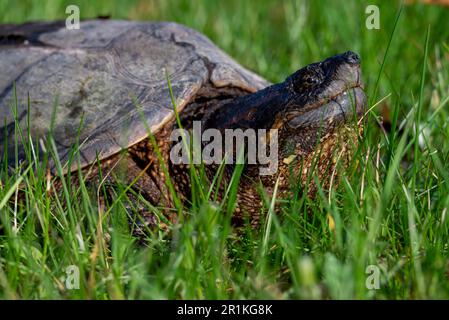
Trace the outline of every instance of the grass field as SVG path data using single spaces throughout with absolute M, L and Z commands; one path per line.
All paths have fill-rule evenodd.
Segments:
M 98 207 L 97 198 L 84 185 L 73 187 L 67 183 L 60 199 L 53 195 L 44 169 L 26 171 L 22 168 L 10 173 L 3 162 L 0 168 L 0 298 L 113 299 L 225 299 L 229 298 L 282 299 L 449 299 L 449 224 L 447 216 L 449 205 L 449 107 L 449 7 L 418 4 L 401 6 L 399 1 L 207 1 L 73 1 L 51 0 L 47 1 L 1 0 L 0 5 L 0 23 L 17 23 L 32 20 L 65 19 L 65 6 L 76 3 L 80 6 L 82 20 L 108 14 L 115 19 L 164 20 L 180 22 L 201 31 L 242 64 L 274 82 L 282 81 L 299 67 L 337 53 L 352 50 L 361 54 L 364 79 L 371 109 L 362 142 L 354 156 L 353 164 L 344 172 L 340 183 L 330 194 L 323 191 L 314 199 L 298 197 L 284 203 L 280 213 L 269 212 L 271 224 L 263 224 L 259 230 L 246 228 L 244 234 L 237 234 L 230 229 L 226 208 L 232 208 L 232 198 L 224 204 L 223 214 L 206 198 L 196 199 L 192 206 L 181 208 L 184 218 L 180 224 L 169 226 L 171 233 L 157 232 L 142 240 L 131 235 L 123 198 L 106 207 Z M 367 30 L 365 9 L 371 3 L 380 7 L 380 30 Z M 79 289 L 71 289 L 66 280 L 74 275 L 72 267 L 79 269 Z M 373 271 L 380 271 L 379 289 L 368 289 L 365 282 L 371 283 Z M 25 193 L 25 202 L 19 205 L 16 199 L 19 184 Z M 384 132 L 379 125 L 382 120 L 392 129 Z

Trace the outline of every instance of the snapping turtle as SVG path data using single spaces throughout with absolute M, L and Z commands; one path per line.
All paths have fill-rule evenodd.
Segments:
M 37 157 L 44 152 L 43 142 L 50 132 L 54 140 L 58 156 L 63 164 L 70 158 L 75 145 L 79 155 L 65 167 L 65 173 L 86 167 L 100 159 L 103 172 L 125 167 L 125 177 L 129 182 L 139 177 L 135 187 L 154 204 L 170 204 L 171 200 L 166 188 L 165 178 L 147 130 L 155 137 L 163 159 L 167 165 L 176 189 L 187 198 L 189 191 L 189 165 L 172 163 L 170 152 L 175 143 L 170 137 L 177 124 L 168 79 L 183 128 L 191 128 L 195 121 L 201 121 L 203 131 L 212 128 L 223 134 L 227 129 L 276 129 L 277 146 L 276 171 L 266 175 L 260 175 L 260 164 L 247 165 L 242 174 L 236 212 L 245 211 L 256 216 L 262 201 L 256 188 L 260 181 L 270 193 L 279 179 L 279 194 L 283 195 L 289 189 L 288 176 L 293 173 L 303 180 L 312 164 L 313 155 L 320 149 L 319 160 L 316 169 L 319 176 L 330 175 L 335 158 L 334 147 L 347 157 L 351 130 L 346 130 L 348 122 L 362 118 L 365 100 L 360 77 L 360 61 L 358 55 L 349 51 L 309 65 L 288 76 L 284 82 L 273 85 L 261 77 L 239 65 L 202 34 L 176 23 L 161 23 L 93 20 L 82 22 L 79 30 L 68 30 L 62 22 L 0 26 L 0 158 L 12 167 L 17 161 L 26 160 L 22 139 L 29 132 L 36 149 Z M 229 182 L 233 166 L 225 166 L 224 180 Z M 211 178 L 216 172 L 218 165 L 208 165 L 206 170 Z M 14 140 L 19 140 L 18 155 L 15 151 Z M 264 141 L 274 138 L 267 130 Z M 17 135 L 17 123 L 25 135 Z M 96 176 L 95 170 L 89 170 L 90 176 Z

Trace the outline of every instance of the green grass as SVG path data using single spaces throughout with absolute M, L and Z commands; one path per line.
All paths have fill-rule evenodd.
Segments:
M 98 205 L 97 192 L 84 183 L 73 187 L 66 178 L 62 194 L 57 196 L 44 168 L 36 166 L 8 171 L 3 160 L 0 170 L 0 298 L 69 298 L 73 299 L 198 298 L 319 298 L 394 299 L 449 298 L 448 218 L 449 196 L 449 128 L 447 124 L 449 91 L 449 8 L 419 5 L 405 6 L 398 19 L 399 2 L 378 1 L 381 15 L 381 30 L 365 29 L 365 7 L 373 1 L 229 1 L 217 3 L 212 1 L 19 1 L 2 0 L 0 4 L 0 21 L 5 23 L 64 18 L 66 4 L 79 3 L 82 19 L 109 14 L 114 18 L 179 21 L 204 33 L 242 64 L 274 82 L 279 81 L 303 65 L 349 49 L 359 53 L 371 109 L 363 138 L 350 167 L 344 173 L 340 183 L 330 194 L 321 190 L 315 199 L 309 199 L 296 192 L 291 201 L 284 202 L 280 213 L 269 210 L 271 199 L 267 199 L 268 225 L 264 222 L 260 230 L 245 229 L 242 233 L 233 232 L 229 224 L 239 174 L 237 170 L 226 201 L 216 204 L 207 184 L 200 179 L 192 187 L 200 190 L 191 207 L 178 207 L 181 218 L 179 225 L 171 225 L 169 236 L 160 230 L 142 240 L 134 237 L 128 223 L 126 185 L 116 185 L 116 200 L 106 206 Z M 69 290 L 62 278 L 71 264 L 80 270 L 80 290 Z M 380 268 L 380 289 L 368 290 L 365 284 L 369 264 Z M 377 124 L 389 114 L 392 131 L 384 133 Z M 25 202 L 18 202 L 18 187 L 25 192 Z

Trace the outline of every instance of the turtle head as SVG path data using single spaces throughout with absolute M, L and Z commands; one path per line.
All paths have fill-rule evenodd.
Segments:
M 349 51 L 316 63 L 311 64 L 297 71 L 288 77 L 282 84 L 285 100 L 275 106 L 273 121 L 269 128 L 278 129 L 278 156 L 279 170 L 285 171 L 286 167 L 295 163 L 296 174 L 303 174 L 303 181 L 315 155 L 320 155 L 317 163 L 318 169 L 318 176 L 323 177 L 326 170 L 333 170 L 333 165 L 337 157 L 347 162 L 358 140 L 358 136 L 362 128 L 362 118 L 366 101 L 361 80 L 360 59 L 358 55 Z
M 359 55 L 349 51 L 329 58 L 321 62 L 311 64 L 297 71 L 286 79 L 284 83 L 288 96 L 285 106 L 280 106 L 273 127 L 287 126 L 291 128 L 303 128 L 312 126 L 341 123 L 362 115 L 365 102 L 365 96 L 362 87 Z
M 206 123 L 205 127 L 223 129 L 263 129 L 268 130 L 272 129 L 276 131 L 278 151 L 277 160 L 280 170 L 284 163 L 290 164 L 294 159 L 305 159 L 312 155 L 318 145 L 322 143 L 336 145 L 336 137 L 345 139 L 345 135 L 340 129 L 348 126 L 352 123 L 360 124 L 360 119 L 363 114 L 366 99 L 362 88 L 360 66 L 360 59 L 357 54 L 348 51 L 319 62 L 311 64 L 297 71 L 288 77 L 284 82 L 272 85 L 256 92 L 236 99 L 216 112 Z M 324 152 L 323 157 L 329 157 L 331 150 Z

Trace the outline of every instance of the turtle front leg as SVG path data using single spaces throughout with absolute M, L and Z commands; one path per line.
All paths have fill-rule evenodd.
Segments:
M 119 198 L 126 210 L 135 234 L 144 234 L 146 228 L 152 229 L 159 228 L 166 229 L 166 224 L 158 216 L 156 212 L 157 209 L 151 206 L 157 206 L 161 203 L 162 193 L 153 180 L 149 173 L 153 164 L 149 162 L 145 168 L 143 168 L 137 164 L 129 154 L 120 154 L 106 161 L 102 166 L 102 174 L 103 178 L 101 187 L 104 192 L 100 192 L 100 197 L 106 196 L 108 202 L 111 204 Z

